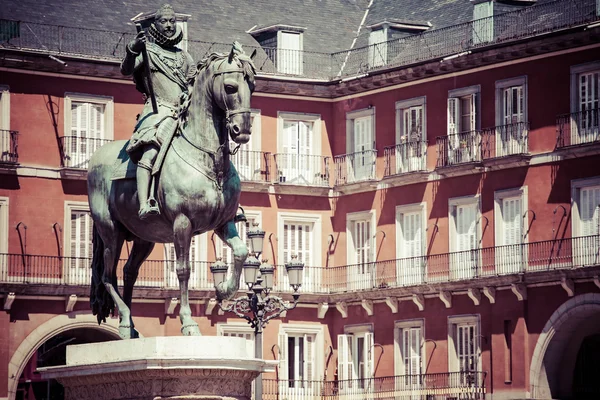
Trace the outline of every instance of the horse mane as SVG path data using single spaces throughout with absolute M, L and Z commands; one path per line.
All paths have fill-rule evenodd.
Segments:
M 242 52 L 234 51 L 234 60 L 236 60 L 243 71 L 244 77 L 246 79 L 251 83 L 254 84 L 255 80 L 256 70 L 253 62 L 249 56 Z M 197 65 L 197 74 L 198 74 L 205 69 L 210 65 L 215 62 L 227 58 L 230 54 L 217 53 L 213 52 L 201 60 Z

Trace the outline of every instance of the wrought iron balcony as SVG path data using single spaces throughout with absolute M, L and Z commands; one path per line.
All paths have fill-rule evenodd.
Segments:
M 447 167 L 461 164 L 477 162 L 481 162 L 481 151 L 482 139 L 480 131 L 470 131 L 462 133 L 439 137 L 436 138 L 438 156 L 437 163 L 437 167 Z
M 60 142 L 62 147 L 63 157 L 63 167 L 86 170 L 88 167 L 89 161 L 93 153 L 104 144 L 113 141 L 109 139 L 101 139 L 71 136 L 65 136 L 60 138 Z
M 558 115 L 556 124 L 557 134 L 557 139 L 556 148 L 561 148 L 580 145 L 589 143 L 600 142 L 599 113 L 600 109 L 596 108 L 568 114 Z
M 595 22 L 600 20 L 595 0 L 555 0 L 486 18 L 428 31 L 419 34 L 372 45 L 331 53 L 323 53 L 274 48 L 260 48 L 254 61 L 260 73 L 278 75 L 291 75 L 317 79 L 331 80 L 358 75 L 389 68 L 394 68 L 425 61 L 439 59 L 477 49 L 509 43 Z M 0 48 L 38 52 L 45 54 L 86 57 L 93 59 L 116 60 L 122 58 L 125 53 L 125 45 L 136 35 L 133 31 L 124 33 L 17 21 L 0 19 Z M 230 50 L 231 44 L 187 40 L 188 50 L 196 61 L 214 51 L 225 52 Z M 251 46 L 245 46 L 249 54 L 255 49 Z
M 282 399 L 293 400 L 318 399 L 337 400 L 397 399 L 402 400 L 425 399 L 438 400 L 450 398 L 466 398 L 476 400 L 484 400 L 486 391 L 486 372 L 449 372 L 412 375 L 405 375 L 370 378 L 332 381 L 320 380 L 285 380 L 263 379 L 263 400 L 278 400 Z
M 330 165 L 330 157 L 305 154 L 293 154 L 279 153 L 274 155 L 275 165 L 277 174 L 274 178 L 274 183 L 308 186 L 320 186 L 329 187 Z
M 427 142 L 422 140 L 401 143 L 394 146 L 389 146 L 384 148 L 384 152 L 385 168 L 384 177 L 387 177 L 412 172 L 425 171 L 427 168 L 426 164 L 427 158 Z
M 529 150 L 528 144 L 529 130 L 529 122 L 518 122 L 511 124 L 503 125 L 482 130 L 482 155 L 483 159 L 491 159 L 516 155 L 523 155 L 528 154 Z
M 232 161 L 236 168 L 241 180 L 247 182 L 259 182 L 266 183 L 270 182 L 271 177 L 270 176 L 271 171 L 270 164 L 271 153 L 258 151 L 238 150 L 232 157 Z
M 18 154 L 17 150 L 18 146 L 18 132 L 11 130 L 0 130 L 0 164 L 9 165 L 14 165 L 18 164 Z
M 342 155 L 334 157 L 335 175 L 335 186 L 355 183 L 363 181 L 367 181 L 376 179 L 376 168 L 377 150 L 368 150 Z

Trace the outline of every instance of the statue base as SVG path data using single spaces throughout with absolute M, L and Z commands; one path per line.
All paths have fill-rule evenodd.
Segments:
M 103 400 L 251 400 L 251 383 L 260 373 L 273 371 L 276 362 L 257 359 L 249 355 L 245 338 L 229 337 L 200 337 L 157 337 L 67 346 L 66 365 L 38 369 L 44 379 L 57 379 L 65 388 L 65 400 L 95 399 Z

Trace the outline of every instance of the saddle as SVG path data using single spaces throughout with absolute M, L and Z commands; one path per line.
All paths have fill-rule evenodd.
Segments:
M 131 159 L 126 151 L 129 141 L 127 141 L 122 148 L 114 164 L 112 173 L 111 180 L 136 179 L 137 166 Z

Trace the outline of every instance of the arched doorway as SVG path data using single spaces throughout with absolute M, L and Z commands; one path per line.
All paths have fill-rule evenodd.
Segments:
M 588 375 L 594 371 L 589 368 L 594 361 L 596 366 L 600 360 L 600 307 L 600 293 L 589 293 L 571 298 L 557 309 L 550 318 L 540 334 L 533 354 L 530 371 L 531 398 L 536 399 L 559 399 L 563 400 L 578 399 L 586 400 L 600 398 L 600 382 L 599 375 Z M 587 392 L 593 392 L 592 397 L 585 397 Z
M 62 365 L 66 365 L 66 349 L 67 345 L 75 345 L 79 344 L 103 342 L 115 339 L 113 335 L 101 330 L 90 328 L 76 328 L 59 333 L 50 338 L 39 347 L 27 363 L 19 379 L 17 389 L 16 400 L 60 400 L 64 399 L 63 386 L 55 380 L 46 380 L 42 379 L 36 368 Z

